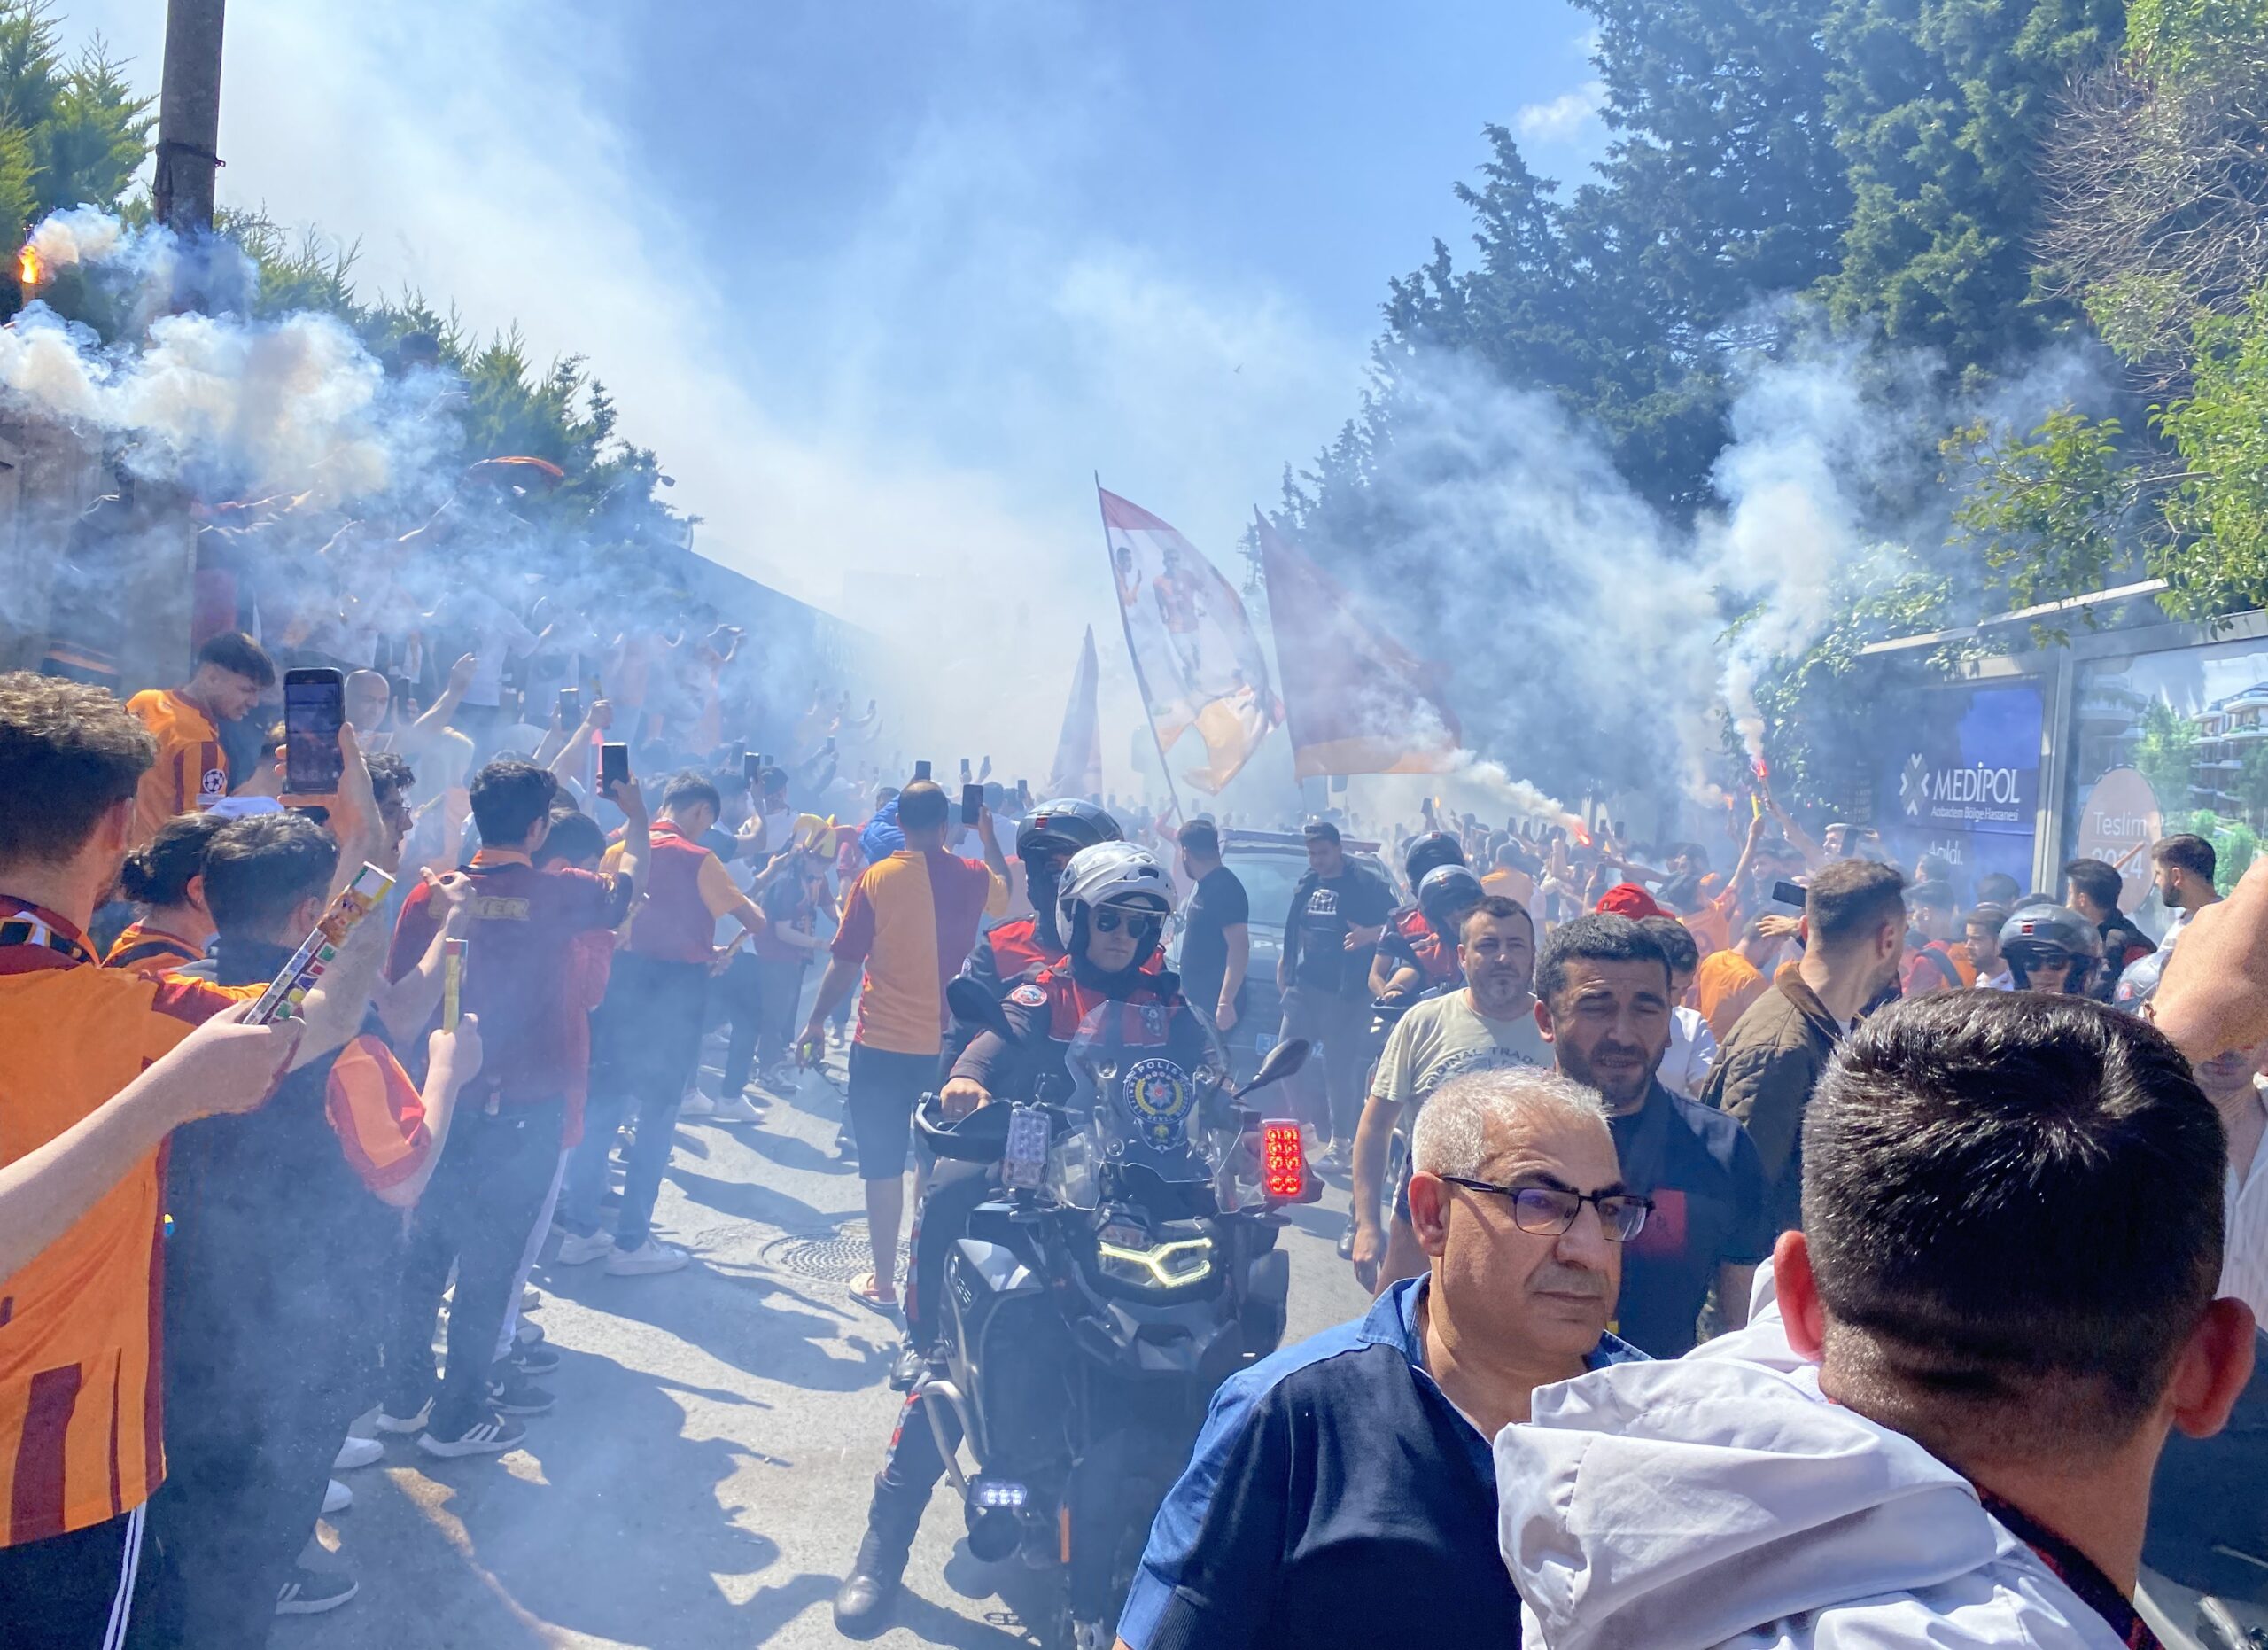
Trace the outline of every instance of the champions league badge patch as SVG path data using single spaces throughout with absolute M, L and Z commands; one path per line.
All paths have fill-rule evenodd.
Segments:
M 1038 1008 L 1045 1005 L 1047 999 L 1045 990 L 1034 983 L 1018 985 L 1010 994 L 1010 1000 L 1019 1005 L 1029 1008 Z
M 1162 1148 L 1176 1146 L 1185 1137 L 1186 1119 L 1193 1109 L 1197 1092 L 1187 1072 L 1177 1062 L 1161 1057 L 1140 1060 L 1129 1070 L 1123 1080 L 1123 1094 L 1147 1144 Z

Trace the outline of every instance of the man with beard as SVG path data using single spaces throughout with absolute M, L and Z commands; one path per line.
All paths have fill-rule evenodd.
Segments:
M 1353 1165 L 1355 1236 L 1351 1256 L 1358 1280 L 1372 1291 L 1425 1270 L 1425 1257 L 1411 1220 L 1407 1164 L 1394 1191 L 1392 1232 L 1382 1229 L 1379 1214 L 1389 1144 L 1408 1107 L 1421 1108 L 1441 1084 L 1461 1073 L 1507 1065 L 1542 1066 L 1549 1059 L 1533 1016 L 1530 986 L 1534 950 L 1534 923 L 1527 912 L 1510 899 L 1489 895 L 1464 915 L 1456 954 L 1466 982 L 1463 989 L 1421 1001 L 1406 1013 L 1386 1040 L 1356 1135 Z
M 1908 927 L 1904 876 L 1896 867 L 1871 860 L 1846 858 L 1822 868 L 1806 888 L 1803 958 L 1794 971 L 1784 970 L 1744 1015 L 1722 1045 L 1702 1095 L 1702 1102 L 1742 1122 L 1761 1157 L 1775 1231 L 1800 1227 L 1801 1133 L 1804 1111 L 1835 1047 L 1861 1015 L 1897 978 Z
M 1657 1077 L 1672 1037 L 1670 963 L 1655 936 L 1635 921 L 1609 914 L 1594 914 L 1561 926 L 1547 940 L 1536 976 L 1536 1022 L 1565 1075 L 1597 1091 L 1606 1105 L 1625 1185 L 1633 1195 L 1651 1198 L 1654 1213 L 1625 1249 L 1621 1299 L 1614 1333 L 1657 1358 L 1680 1357 L 1697 1344 L 1698 1315 L 1713 1283 L 1727 1327 L 1744 1325 L 1754 1270 L 1770 1255 L 1775 1230 L 1767 1218 L 1764 1174 L 1755 1147 L 1734 1119 L 1671 1093 Z

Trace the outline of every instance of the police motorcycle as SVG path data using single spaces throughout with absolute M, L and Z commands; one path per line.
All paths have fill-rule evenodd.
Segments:
M 1250 1084 L 1230 1089 L 1226 1055 L 1208 1019 L 1186 1006 L 1102 1001 L 1084 1016 L 1063 1066 L 1023 1097 L 1004 1096 L 953 1122 L 935 1094 L 924 1097 L 915 1127 L 937 1158 L 1000 1165 L 1003 1192 L 976 1210 L 946 1261 L 939 1355 L 917 1389 L 951 1482 L 964 1498 L 972 1554 L 993 1563 L 1020 1553 L 1031 1568 L 1060 1572 L 1041 1641 L 1068 1650 L 1108 1646 L 1157 1507 L 1185 1462 L 1214 1391 L 1224 1378 L 1277 1349 L 1285 1331 L 1290 1257 L 1278 1247 L 1285 1205 L 1321 1195 L 1306 1170 L 1296 1124 L 1267 1120 L 1247 1101 L 1301 1068 L 1309 1047 L 1299 1039 L 1271 1047 Z M 1011 1042 L 1016 1040 L 996 999 L 959 979 L 947 989 L 951 1011 Z M 1166 1052 L 1193 1046 L 1203 1055 L 1191 1070 Z
M 2263 1514 L 2258 1487 L 2268 1475 L 2268 1335 L 2256 1343 L 2256 1371 L 2226 1428 L 2210 1440 L 2170 1439 L 2152 1487 L 2150 1521 L 2135 1605 L 2167 1650 L 2268 1650 L 2268 1514 Z M 2169 947 L 2139 959 L 2120 972 L 2112 992 L 2113 1006 L 2140 1015 L 2154 995 L 2171 951 Z

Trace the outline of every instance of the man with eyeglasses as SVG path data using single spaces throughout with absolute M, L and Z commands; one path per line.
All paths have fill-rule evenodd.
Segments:
M 1626 1243 L 1645 1229 L 1650 1206 L 1623 1184 L 1604 1109 L 1595 1094 L 1547 1070 L 1509 1067 L 1453 1077 L 1433 1092 L 1415 1122 L 1410 1208 L 1428 1270 L 1385 1290 L 1364 1319 L 1325 1331 L 1233 1375 L 1217 1391 L 1189 1465 L 1159 1511 L 1117 1631 L 1121 1650 L 1394 1642 L 1410 1633 L 1413 1599 L 1472 1644 L 1517 1644 L 1520 1603 L 1495 1551 L 1497 1484 L 1488 1442 L 1507 1423 L 1527 1419 L 1536 1387 L 1641 1356 L 1609 1332 Z
M 1627 916 L 1596 913 L 1561 926 L 1547 939 L 1536 973 L 1536 1020 L 1564 1074 L 1597 1091 L 1606 1105 L 1624 1177 L 1632 1189 L 1652 1197 L 1657 1212 L 1626 1253 L 1617 1335 L 1656 1358 L 1679 1357 L 1697 1345 L 1700 1311 L 1713 1283 L 1727 1327 L 1744 1325 L 1755 1268 L 1771 1255 L 1774 1234 L 1759 1154 L 1736 1119 L 1672 1094 L 1658 1078 L 1673 1027 L 1670 963 L 1657 938 Z

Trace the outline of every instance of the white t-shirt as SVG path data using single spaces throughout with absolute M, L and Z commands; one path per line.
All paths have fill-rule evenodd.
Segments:
M 1694 1008 L 1680 1006 L 1674 1008 L 1673 1038 L 1658 1075 L 1662 1084 L 1676 1095 L 1697 1101 L 1718 1053 L 1718 1044 L 1705 1018 Z
M 1409 1010 L 1389 1035 L 1379 1060 L 1374 1087 L 1380 1099 L 1397 1105 L 1422 1104 L 1444 1080 L 1464 1072 L 1515 1065 L 1547 1068 L 1553 1062 L 1531 1011 L 1525 1010 L 1509 1021 L 1487 1019 L 1471 1006 L 1469 990 L 1460 990 L 1421 1002 Z

